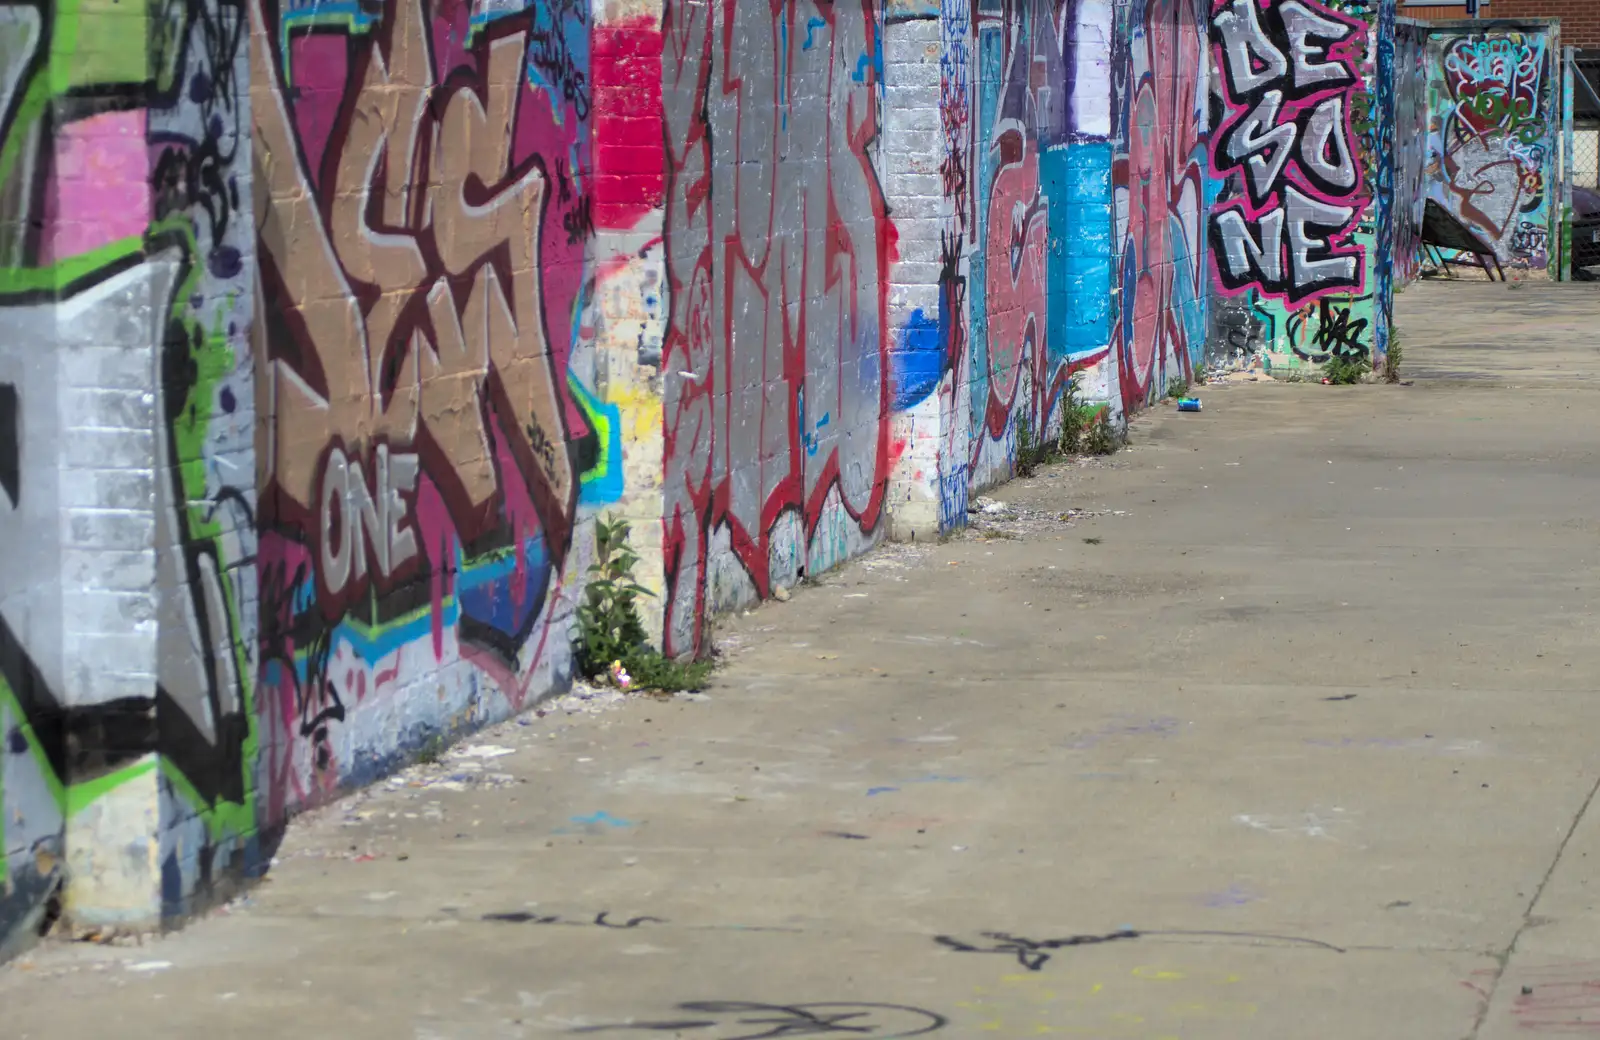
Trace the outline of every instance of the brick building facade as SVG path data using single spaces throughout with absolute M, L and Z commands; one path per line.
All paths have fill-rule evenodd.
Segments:
M 1600 4 L 1592 0 L 1495 0 L 1485 13 L 1497 18 L 1543 17 L 1561 19 L 1561 44 L 1589 50 L 1600 50 Z
M 1542 17 L 1560 19 L 1562 45 L 1600 51 L 1600 3 L 1595 0 L 1480 0 L 1477 17 L 1510 18 Z M 1400 0 L 1397 11 L 1401 16 L 1426 21 L 1440 21 L 1470 17 L 1465 3 L 1442 4 L 1434 0 Z
M 1471 17 L 1465 3 L 1441 4 L 1433 0 L 1400 0 L 1398 7 L 1398 14 L 1403 17 L 1430 22 L 1453 20 Z

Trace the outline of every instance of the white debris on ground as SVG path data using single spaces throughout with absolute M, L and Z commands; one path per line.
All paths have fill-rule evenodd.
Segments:
M 617 688 L 597 686 L 582 680 L 574 680 L 571 690 L 566 694 L 541 702 L 532 710 L 476 733 L 470 741 L 447 748 L 430 760 L 419 762 L 397 772 L 378 785 L 389 790 L 414 789 L 439 789 L 461 791 L 470 788 L 493 788 L 510 786 L 523 781 L 495 768 L 496 760 L 516 753 L 519 749 L 506 743 L 507 739 L 527 736 L 526 730 L 539 726 L 539 720 L 563 716 L 594 715 L 620 708 L 630 696 Z M 555 727 L 547 727 L 551 738 L 555 737 Z M 361 797 L 359 792 L 347 802 Z
M 1043 510 L 1010 504 L 981 497 L 974 501 L 968 516 L 968 535 L 979 538 L 1013 538 L 1070 528 L 1078 520 L 1098 516 L 1125 516 L 1127 511 L 1070 508 L 1063 510 Z
M 375 854 L 330 838 L 337 829 L 361 825 L 367 821 L 406 818 L 444 820 L 444 804 L 434 799 L 444 792 L 463 792 L 511 788 L 528 782 L 505 770 L 505 764 L 576 725 L 586 724 L 589 718 L 614 711 L 639 696 L 576 679 L 567 693 L 537 703 L 533 708 L 500 723 L 481 729 L 454 746 L 415 752 L 422 759 L 367 787 L 350 793 L 334 803 L 296 816 L 273 862 L 301 858 L 371 859 Z M 704 699 L 704 695 L 684 694 L 682 699 Z

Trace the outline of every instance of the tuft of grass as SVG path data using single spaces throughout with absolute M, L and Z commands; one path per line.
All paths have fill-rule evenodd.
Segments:
M 1086 544 L 1091 545 L 1098 545 L 1102 543 L 1102 539 L 1099 537 L 1085 537 L 1081 540 Z
M 1371 368 L 1370 363 L 1364 356 L 1333 355 L 1323 366 L 1323 377 L 1332 385 L 1350 385 L 1358 383 Z
M 1119 437 L 1111 423 L 1108 409 L 1083 401 L 1080 377 L 1075 372 L 1068 382 L 1063 401 L 1063 417 L 1057 450 L 1062 454 L 1110 455 L 1120 447 Z
M 1104 456 L 1114 454 L 1121 446 L 1121 441 L 1111 422 L 1109 409 L 1098 410 L 1089 422 L 1082 438 L 1082 453 L 1095 456 Z
M 1182 377 L 1172 377 L 1168 382 L 1165 398 L 1176 400 L 1184 398 L 1189 394 L 1190 384 L 1188 380 Z
M 625 662 L 634 685 L 642 689 L 666 693 L 688 692 L 703 689 L 714 670 L 715 662 L 709 659 L 695 659 L 682 662 L 671 660 L 655 650 L 632 656 L 631 663 Z
M 1024 411 L 1017 416 L 1017 427 L 1015 473 L 1019 477 L 1032 477 L 1041 462 L 1045 461 L 1049 453 L 1050 446 L 1039 439 L 1034 429 L 1031 416 Z
M 415 759 L 417 763 L 427 765 L 437 764 L 448 746 L 448 742 L 442 734 L 434 734 L 416 750 Z
M 1401 365 L 1403 361 L 1403 349 L 1401 332 L 1396 328 L 1391 328 L 1388 348 L 1385 358 L 1383 374 L 1384 381 L 1391 384 L 1401 382 Z

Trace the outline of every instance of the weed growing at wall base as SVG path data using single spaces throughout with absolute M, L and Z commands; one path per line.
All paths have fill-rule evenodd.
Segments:
M 1391 328 L 1389 341 L 1384 361 L 1383 378 L 1386 383 L 1400 383 L 1403 354 L 1400 329 Z
M 1111 424 L 1109 409 L 1102 405 L 1085 403 L 1082 396 L 1080 376 L 1074 373 L 1067 386 L 1063 402 L 1063 420 L 1058 443 L 1061 454 L 1110 455 L 1120 446 L 1116 430 Z
M 1033 476 L 1039 464 L 1045 461 L 1053 454 L 1052 445 L 1038 437 L 1029 416 L 1025 412 L 1017 416 L 1016 460 L 1015 467 L 1016 475 L 1024 478 Z
M 710 660 L 674 661 L 651 648 L 638 610 L 638 597 L 653 594 L 635 581 L 633 573 L 640 559 L 629 545 L 630 525 L 621 518 L 595 521 L 596 559 L 589 567 L 583 602 L 578 608 L 574 647 L 577 668 L 583 676 L 599 682 L 606 681 L 614 665 L 620 663 L 635 688 L 665 692 L 676 692 L 699 689 L 705 684 L 714 666 Z
M 1351 357 L 1335 355 L 1326 362 L 1323 367 L 1324 382 L 1334 385 L 1352 385 L 1360 382 L 1371 367 L 1368 361 L 1363 357 Z

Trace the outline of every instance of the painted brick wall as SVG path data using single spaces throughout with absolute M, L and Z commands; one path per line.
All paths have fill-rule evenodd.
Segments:
M 641 613 L 650 632 L 661 632 L 666 612 L 662 514 L 663 474 L 663 382 L 675 376 L 661 368 L 668 300 L 663 233 L 665 189 L 662 107 L 661 0 L 596 0 L 593 9 L 592 54 L 592 133 L 595 141 L 593 186 L 595 234 L 591 245 L 593 286 L 579 336 L 593 339 L 593 350 L 579 350 L 573 363 L 581 367 L 580 384 L 592 388 L 593 413 L 605 428 L 599 442 L 616 464 L 605 466 L 603 479 L 586 482 L 581 508 L 627 518 L 631 528 L 631 543 L 642 559 L 635 577 L 656 594 L 641 600 Z
M 155 25 L 143 7 L 92 2 L 78 6 L 5 7 L 3 81 L 44 104 L 8 108 L 0 139 L 12 158 L 0 199 L 0 321 L 26 334 L 0 342 L 0 382 L 12 386 L 13 429 L 0 429 L 0 483 L 9 485 L 0 519 L 10 551 L 0 569 L 0 715 L 4 810 L 0 818 L 8 897 L 0 903 L 0 944 L 23 933 L 49 889 L 37 881 L 67 865 L 62 901 L 68 925 L 81 933 L 144 929 L 210 895 L 212 882 L 246 868 L 237 852 L 257 831 L 246 793 L 255 635 L 255 397 L 249 344 L 254 282 L 244 9 L 226 2 L 189 5 L 181 18 Z
M 891 401 L 896 410 L 894 442 L 898 454 L 891 482 L 889 509 L 896 539 L 928 538 L 965 522 L 964 510 L 941 504 L 941 472 L 952 463 L 947 443 L 953 418 L 952 381 L 944 360 L 950 322 L 967 320 L 964 314 L 941 310 L 941 258 L 954 210 L 954 200 L 946 196 L 947 142 L 940 126 L 944 47 L 938 10 L 892 8 L 885 30 L 884 122 L 882 156 L 886 202 L 895 222 L 897 247 L 889 294 Z
M 889 279 L 897 239 L 885 197 L 884 113 L 880 105 L 886 58 L 882 10 L 870 0 L 842 0 L 824 9 L 812 0 L 744 0 L 714 5 L 668 0 L 663 18 L 663 105 L 667 159 L 666 247 L 670 308 L 664 351 L 664 514 L 668 649 L 676 654 L 700 646 L 708 613 L 742 606 L 857 555 L 883 537 L 891 455 Z M 909 113 L 907 130 L 937 129 L 937 115 Z M 916 217 L 915 202 L 902 197 L 903 216 Z

